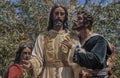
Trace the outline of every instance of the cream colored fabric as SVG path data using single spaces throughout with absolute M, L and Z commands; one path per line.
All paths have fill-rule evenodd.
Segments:
M 69 32 L 61 31 L 59 32 L 52 30 L 45 32 L 39 35 L 36 41 L 35 46 L 33 50 L 32 55 L 33 55 L 31 61 L 30 59 L 33 68 L 32 71 L 33 69 L 34 78 L 37 78 L 38 75 L 40 75 L 40 78 L 74 78 L 73 71 L 71 67 L 70 65 L 69 67 L 68 60 L 68 54 L 70 50 L 66 46 L 61 44 L 61 42 L 67 39 L 70 39 L 76 41 L 79 41 L 77 40 L 72 39 L 71 35 L 70 36 Z M 78 43 L 80 42 L 75 42 Z

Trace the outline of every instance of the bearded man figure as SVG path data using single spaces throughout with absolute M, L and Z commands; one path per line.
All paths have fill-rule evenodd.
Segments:
M 112 47 L 110 46 L 108 41 L 102 36 L 98 34 L 92 32 L 93 22 L 93 17 L 91 13 L 89 11 L 85 10 L 80 10 L 77 15 L 77 19 L 78 20 L 74 21 L 73 31 L 74 30 L 78 31 L 79 42 L 81 43 L 81 48 L 80 46 L 78 50 L 75 49 L 74 51 L 73 62 L 78 64 L 83 67 L 82 72 L 80 75 L 80 78 L 108 78 L 107 60 L 107 59 L 110 54 L 111 56 L 112 51 Z M 69 46 L 74 45 L 72 44 L 66 45 L 71 42 L 66 40 L 64 44 L 70 48 L 73 48 Z
M 61 43 L 65 40 L 69 40 L 68 39 L 72 41 L 73 40 L 74 40 L 75 43 L 79 43 L 80 42 L 75 42 L 75 40 L 73 39 L 72 38 L 68 30 L 68 22 L 67 24 L 68 18 L 68 13 L 65 7 L 61 6 L 54 6 L 51 10 L 50 14 L 49 23 L 47 30 L 39 35 L 36 41 L 32 54 L 33 57 L 28 61 L 24 61 L 26 68 L 28 68 L 33 76 L 34 74 L 34 78 L 36 78 L 40 76 L 40 78 L 74 78 L 73 69 L 69 66 L 67 58 L 68 58 L 68 54 L 70 50 L 67 46 L 66 46 Z

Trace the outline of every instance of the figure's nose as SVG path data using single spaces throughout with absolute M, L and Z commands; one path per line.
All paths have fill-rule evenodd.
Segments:
M 61 17 L 60 13 L 57 15 L 57 19 L 60 19 Z
M 31 57 L 29 55 L 26 55 L 25 59 L 27 60 Z

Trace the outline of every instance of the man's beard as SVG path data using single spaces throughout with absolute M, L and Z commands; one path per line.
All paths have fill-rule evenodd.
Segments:
M 56 27 L 60 26 L 63 26 L 63 21 L 59 19 L 55 19 L 57 20 L 54 20 L 54 26 L 58 26 Z
M 85 26 L 84 22 L 82 22 L 78 23 L 77 21 L 73 21 L 73 25 L 72 29 L 75 30 L 79 31 L 85 28 Z

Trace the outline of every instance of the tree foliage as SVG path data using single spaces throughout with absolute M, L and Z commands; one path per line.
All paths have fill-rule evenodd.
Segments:
M 114 69 L 114 73 L 119 77 L 120 77 L 119 73 L 120 65 L 120 60 L 119 62 L 120 56 L 120 51 L 119 53 L 120 48 L 119 43 L 120 45 L 120 26 L 119 28 L 120 22 L 120 2 L 109 3 L 104 0 L 100 0 L 100 2 L 95 2 L 96 0 L 93 1 L 89 0 L 85 0 L 85 2 L 83 5 L 78 3 L 79 0 L 37 0 L 17 0 L 17 1 L 12 3 L 12 2 L 7 0 L 4 0 L 0 1 L 0 45 L 1 43 L 0 48 L 0 75 L 3 75 L 8 66 L 13 62 L 15 56 L 15 52 L 19 43 L 23 40 L 24 42 L 25 37 L 31 41 L 34 46 L 35 39 L 37 38 L 37 37 L 39 33 L 40 33 L 47 29 L 46 28 L 48 24 L 49 13 L 52 6 L 53 6 L 56 4 L 65 6 L 68 9 L 69 13 L 69 28 L 73 27 L 72 26 L 72 22 L 76 17 L 77 10 L 78 12 L 80 8 L 86 8 L 90 10 L 93 13 L 94 17 L 94 24 L 93 31 L 101 34 L 105 36 L 110 42 L 116 46 L 116 59 Z

